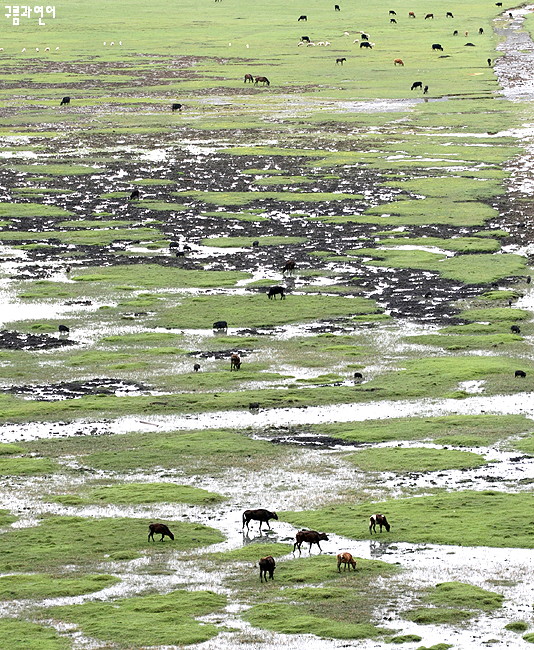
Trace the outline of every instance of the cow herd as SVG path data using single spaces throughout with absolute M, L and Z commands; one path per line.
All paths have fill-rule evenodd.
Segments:
M 297 549 L 301 554 L 301 547 L 304 542 L 309 545 L 308 549 L 311 554 L 312 545 L 317 545 L 320 552 L 323 552 L 319 542 L 330 540 L 326 533 L 306 529 L 296 532 L 293 548 L 293 554 Z M 275 512 L 260 508 L 256 509 L 245 510 L 242 515 L 242 530 L 246 527 L 248 536 L 250 521 L 259 521 L 259 529 L 260 535 L 263 523 L 271 530 L 269 520 L 279 520 Z M 274 574 L 276 563 L 274 556 L 268 555 L 258 561 L 261 582 L 274 579 Z M 338 572 L 341 572 L 341 565 L 345 566 L 343 571 L 357 570 L 356 560 L 350 552 L 344 551 L 337 554 L 336 558 Z M 149 528 L 148 541 L 154 541 L 154 534 L 161 534 L 160 540 L 162 543 L 166 535 L 172 540 L 176 539 L 166 524 L 150 523 Z M 381 533 L 383 527 L 389 532 L 391 527 L 384 514 L 372 514 L 369 520 L 369 529 L 370 533 L 376 532 L 376 526 L 379 526 Z

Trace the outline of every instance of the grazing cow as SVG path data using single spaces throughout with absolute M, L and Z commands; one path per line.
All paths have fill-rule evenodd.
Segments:
M 182 110 L 183 105 L 179 103 L 173 103 L 171 107 L 172 112 L 176 112 L 177 111 L 181 112 Z
M 365 33 L 361 33 L 361 40 L 368 41 L 369 39 L 369 35 Z
M 276 295 L 280 295 L 281 300 L 286 298 L 285 297 L 285 288 L 282 286 L 274 286 L 269 288 L 268 293 L 268 298 L 271 299 L 276 299 Z
M 223 330 L 226 334 L 227 328 L 228 330 L 228 325 L 227 321 L 221 320 L 213 323 L 213 325 L 212 329 L 215 331 L 221 331 Z
M 254 78 L 252 74 L 247 73 L 247 74 L 244 75 L 244 83 L 250 82 L 251 83 L 255 82 L 254 81 Z
M 238 354 L 233 352 L 230 358 L 231 363 L 230 367 L 230 371 L 234 371 L 232 370 L 238 371 L 240 368 L 241 364 L 241 360 Z
M 305 42 L 310 43 L 310 39 L 309 36 L 302 36 L 301 38 L 301 42 Z
M 131 193 L 129 199 L 132 200 L 136 200 L 140 199 L 140 192 L 138 189 L 134 189 Z
M 307 21 L 307 15 L 301 15 L 298 19 L 298 21 Z
M 296 264 L 295 260 L 290 259 L 286 261 L 283 268 L 282 269 L 282 274 L 283 274 L 287 273 L 292 274 L 295 269 Z
M 409 11 L 408 15 L 410 19 L 411 18 L 416 18 L 416 16 L 414 12 L 413 11 Z
M 334 6 L 335 11 L 340 11 L 340 6 L 336 4 Z
M 454 18 L 453 14 L 451 13 L 453 12 L 446 12 L 446 18 Z
M 255 79 L 255 85 L 259 84 L 257 83 L 261 83 L 264 85 L 270 86 L 270 83 L 267 77 L 263 76 L 257 76 Z
M 58 327 L 58 331 L 61 333 L 69 333 L 70 329 L 68 326 L 61 324 Z
M 396 12 L 393 10 L 389 10 L 389 15 L 396 15 Z
M 475 47 L 475 44 L 474 44 L 470 42 L 469 42 L 464 45 L 466 46 L 470 46 Z
M 423 94 L 428 94 L 429 86 L 427 85 L 425 85 L 423 89 Z
M 417 89 L 418 88 L 422 89 L 423 87 L 423 85 L 421 81 L 416 81 L 412 83 L 411 90 Z
M 396 19 L 392 18 L 390 18 L 390 23 L 394 24 L 398 24 L 397 23 Z
M 367 41 L 362 41 L 360 44 L 360 48 L 365 48 L 372 49 L 372 44 Z
M 454 30 L 453 32 L 453 36 L 458 36 L 458 30 Z
M 398 58 L 394 60 L 394 65 L 397 66 L 397 65 L 404 66 L 404 63 L 402 59 Z
M 71 99 L 70 96 L 66 96 L 64 97 L 63 97 L 60 103 L 60 106 L 70 104 Z
M 254 240 L 252 243 L 252 247 L 255 248 L 255 247 L 259 247 L 260 244 L 259 240 Z
M 496 2 L 495 4 L 497 5 L 495 6 L 502 7 L 503 3 L 501 2 Z
M 425 15 L 425 20 L 428 19 L 433 19 L 434 17 L 433 13 L 429 13 Z
M 252 520 L 257 520 L 261 523 L 259 529 L 261 533 L 262 523 L 266 523 L 269 529 L 270 529 L 269 519 L 273 519 L 278 520 L 277 512 L 272 512 L 265 509 L 257 509 L 247 510 L 243 512 L 242 519 L 243 523 L 242 528 L 246 525 L 248 531 L 249 527 L 249 522 Z
M 161 534 L 161 538 L 160 541 L 163 541 L 164 537 L 167 536 L 172 540 L 174 540 L 174 534 L 170 530 L 165 524 L 155 523 L 150 523 L 149 528 L 148 541 L 152 540 L 154 543 L 154 534 Z
M 488 66 L 492 67 L 491 66 L 492 64 L 492 59 L 490 58 L 487 59 Z
M 353 377 L 355 382 L 359 382 L 363 381 L 363 374 L 359 372 L 354 372 Z
M 484 33 L 484 32 L 483 28 L 479 28 L 478 33 L 480 34 L 478 35 L 483 35 Z
M 344 63 L 347 59 L 345 57 L 341 57 L 336 59 L 336 64 L 343 65 Z
M 382 514 L 375 514 L 370 517 L 369 522 L 369 529 L 370 533 L 376 533 L 376 525 L 380 525 L 380 534 L 382 531 L 382 527 L 385 527 L 387 532 L 389 532 L 391 527 L 387 520 L 386 516 Z
M 526 283 L 529 284 L 531 283 L 531 276 L 529 275 L 527 276 L 526 277 Z
M 269 574 L 269 577 L 272 581 L 274 578 L 274 573 L 276 566 L 276 562 L 272 556 L 267 556 L 259 559 L 260 577 L 260 581 L 263 582 L 263 578 L 265 578 L 265 582 L 267 582 L 267 574 Z
M 513 15 L 510 11 L 508 14 L 508 17 L 511 19 L 513 19 Z
M 197 372 L 199 371 L 201 367 L 200 364 L 196 363 L 195 363 L 193 367 L 193 369 L 196 373 Z
M 350 568 L 352 565 L 353 570 L 356 571 L 356 562 L 353 557 L 351 553 L 347 552 L 344 552 L 337 555 L 337 562 L 338 572 L 342 572 L 341 571 L 340 567 L 342 563 L 344 566 L 344 571 L 346 571 L 348 565 L 348 569 L 350 573 Z
M 301 550 L 301 546 L 303 542 L 309 543 L 309 550 L 311 553 L 311 546 L 316 543 L 322 553 L 320 542 L 322 540 L 328 541 L 328 536 L 324 533 L 320 533 L 316 531 L 310 530 L 302 530 L 297 532 L 293 551 L 294 553 L 296 548 L 298 548 L 300 554 Z
M 259 410 L 260 408 L 260 403 L 258 402 L 250 402 L 249 405 L 249 410 Z
M 512 333 L 516 334 L 520 334 L 521 331 L 519 326 L 517 325 L 512 325 L 511 328 L 510 327 Z
M 516 370 L 515 373 L 515 378 L 519 377 L 522 378 L 526 378 L 526 372 L 522 370 Z
M 441 44 L 435 43 L 436 44 L 432 44 L 432 50 L 435 51 L 443 51 L 443 46 L 442 48 Z

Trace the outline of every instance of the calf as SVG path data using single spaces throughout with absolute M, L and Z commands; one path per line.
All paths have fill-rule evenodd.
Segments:
M 259 559 L 260 577 L 260 581 L 263 582 L 263 578 L 265 578 L 265 582 L 267 582 L 267 574 L 269 574 L 269 577 L 272 581 L 274 578 L 274 573 L 276 566 L 275 559 L 271 556 L 267 556 Z
M 356 562 L 353 557 L 351 553 L 347 552 L 344 552 L 337 555 L 337 562 L 338 572 L 341 572 L 340 566 L 344 563 L 344 571 L 347 570 L 347 565 L 350 573 L 350 568 L 352 565 L 353 570 L 356 571 Z
M 305 42 L 310 43 L 310 39 L 309 36 L 301 36 L 301 42 Z
M 335 11 L 340 11 L 340 6 L 336 4 L 334 6 Z
M 385 515 L 381 514 L 375 514 L 370 517 L 369 522 L 369 530 L 371 534 L 374 532 L 376 533 L 376 525 L 380 525 L 380 532 L 382 532 L 382 527 L 385 527 L 387 532 L 389 532 L 391 527 Z
M 60 106 L 70 104 L 71 99 L 70 96 L 66 96 L 64 97 L 63 97 L 60 103 Z
M 195 363 L 193 367 L 194 372 L 198 372 L 199 371 L 201 367 L 200 364 L 196 363 Z
M 179 103 L 173 103 L 171 107 L 172 112 L 176 112 L 177 111 L 181 112 L 182 110 L 183 105 Z
M 415 20 L 416 16 L 415 13 L 413 11 L 409 11 L 408 15 L 409 17 L 410 18 L 414 18 Z
M 164 524 L 154 523 L 149 524 L 149 528 L 148 541 L 152 540 L 154 543 L 154 534 L 161 534 L 161 542 L 166 535 L 172 540 L 174 540 L 174 536 L 170 529 Z
M 435 43 L 436 44 L 432 44 L 432 50 L 435 51 L 443 51 L 443 46 L 442 48 L 441 44 Z
M 316 531 L 310 530 L 302 530 L 297 532 L 293 552 L 298 548 L 300 554 L 301 550 L 301 546 L 303 542 L 309 543 L 309 550 L 311 553 L 311 546 L 316 543 L 322 553 L 320 542 L 322 540 L 328 541 L 328 536 L 324 533 L 320 533 Z
M 478 35 L 483 35 L 484 33 L 484 32 L 483 28 L 479 28 L 478 33 L 480 34 Z
M 394 60 L 394 64 L 395 66 L 397 65 L 404 66 L 404 63 L 402 59 L 398 58 Z
M 512 325 L 511 328 L 510 327 L 512 333 L 516 334 L 520 334 L 521 331 L 519 326 L 517 325 Z
M 276 299 L 276 295 L 280 295 L 281 300 L 286 298 L 285 297 L 285 288 L 282 286 L 272 286 L 274 287 L 270 287 L 267 294 L 269 299 Z
M 423 87 L 423 85 L 421 81 L 417 81 L 412 83 L 411 90 L 417 89 L 418 88 L 422 89 Z

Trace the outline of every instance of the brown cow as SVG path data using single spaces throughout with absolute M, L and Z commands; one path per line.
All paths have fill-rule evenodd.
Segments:
M 344 552 L 337 555 L 337 563 L 338 571 L 341 572 L 340 568 L 341 564 L 344 564 L 344 572 L 349 566 L 349 573 L 351 565 L 356 572 L 356 562 L 353 557 L 351 553 L 347 552 Z
M 382 531 L 382 527 L 385 527 L 387 532 L 389 532 L 391 527 L 385 515 L 381 514 L 375 514 L 370 517 L 369 522 L 369 529 L 370 533 L 375 532 L 376 534 L 376 525 L 380 525 L 380 534 Z
M 394 60 L 394 64 L 395 66 L 397 65 L 404 66 L 404 63 L 402 59 L 398 58 Z
M 296 264 L 295 260 L 291 259 L 287 260 L 286 261 L 283 268 L 282 269 L 282 274 L 283 274 L 287 273 L 292 274 L 295 269 L 296 265 Z
M 161 534 L 161 538 L 160 541 L 163 541 L 163 538 L 166 536 L 170 537 L 171 540 L 174 540 L 174 536 L 170 529 L 164 524 L 154 523 L 149 524 L 149 528 L 148 541 L 154 541 L 154 534 Z
M 311 547 L 313 544 L 317 544 L 321 553 L 320 541 L 323 540 L 328 541 L 328 536 L 324 533 L 320 533 L 316 531 L 310 530 L 302 530 L 297 532 L 293 551 L 294 553 L 296 548 L 298 548 L 300 554 L 301 550 L 301 546 L 303 542 L 309 543 L 309 550 L 311 553 Z
M 234 353 L 233 353 L 230 358 L 231 363 L 230 368 L 231 372 L 233 370 L 239 370 L 241 365 L 241 360 L 238 354 Z
M 260 581 L 263 582 L 263 578 L 265 578 L 265 582 L 267 582 L 267 574 L 269 574 L 269 577 L 272 581 L 274 578 L 274 573 L 276 566 L 276 562 L 272 556 L 267 556 L 259 559 L 260 577 Z
M 252 520 L 260 520 L 260 527 L 259 529 L 261 533 L 262 522 L 266 522 L 269 529 L 270 529 L 269 519 L 273 519 L 278 520 L 277 512 L 272 512 L 261 508 L 257 509 L 248 510 L 244 511 L 242 517 L 243 524 L 243 528 L 246 526 L 248 531 L 249 527 L 249 522 Z

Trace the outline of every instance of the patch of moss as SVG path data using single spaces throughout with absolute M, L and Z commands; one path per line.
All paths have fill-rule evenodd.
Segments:
M 28 650 L 28 648 L 39 648 L 39 650 L 69 650 L 72 646 L 70 640 L 60 636 L 53 628 L 33 623 L 12 618 L 0 618 L 0 637 L 9 641 L 9 646 L 10 650 Z
M 451 450 L 444 450 L 425 448 L 397 448 L 379 448 L 362 450 L 354 454 L 347 455 L 345 458 L 364 471 L 381 472 L 425 472 L 454 469 L 460 469 L 483 466 L 487 463 L 483 457 L 475 453 Z
M 66 575 L 34 574 L 17 574 L 0 577 L 0 596 L 1 600 L 24 599 L 37 599 L 65 597 L 71 597 L 96 592 L 119 583 L 120 579 L 114 576 L 103 574 L 90 574 L 73 577 Z

